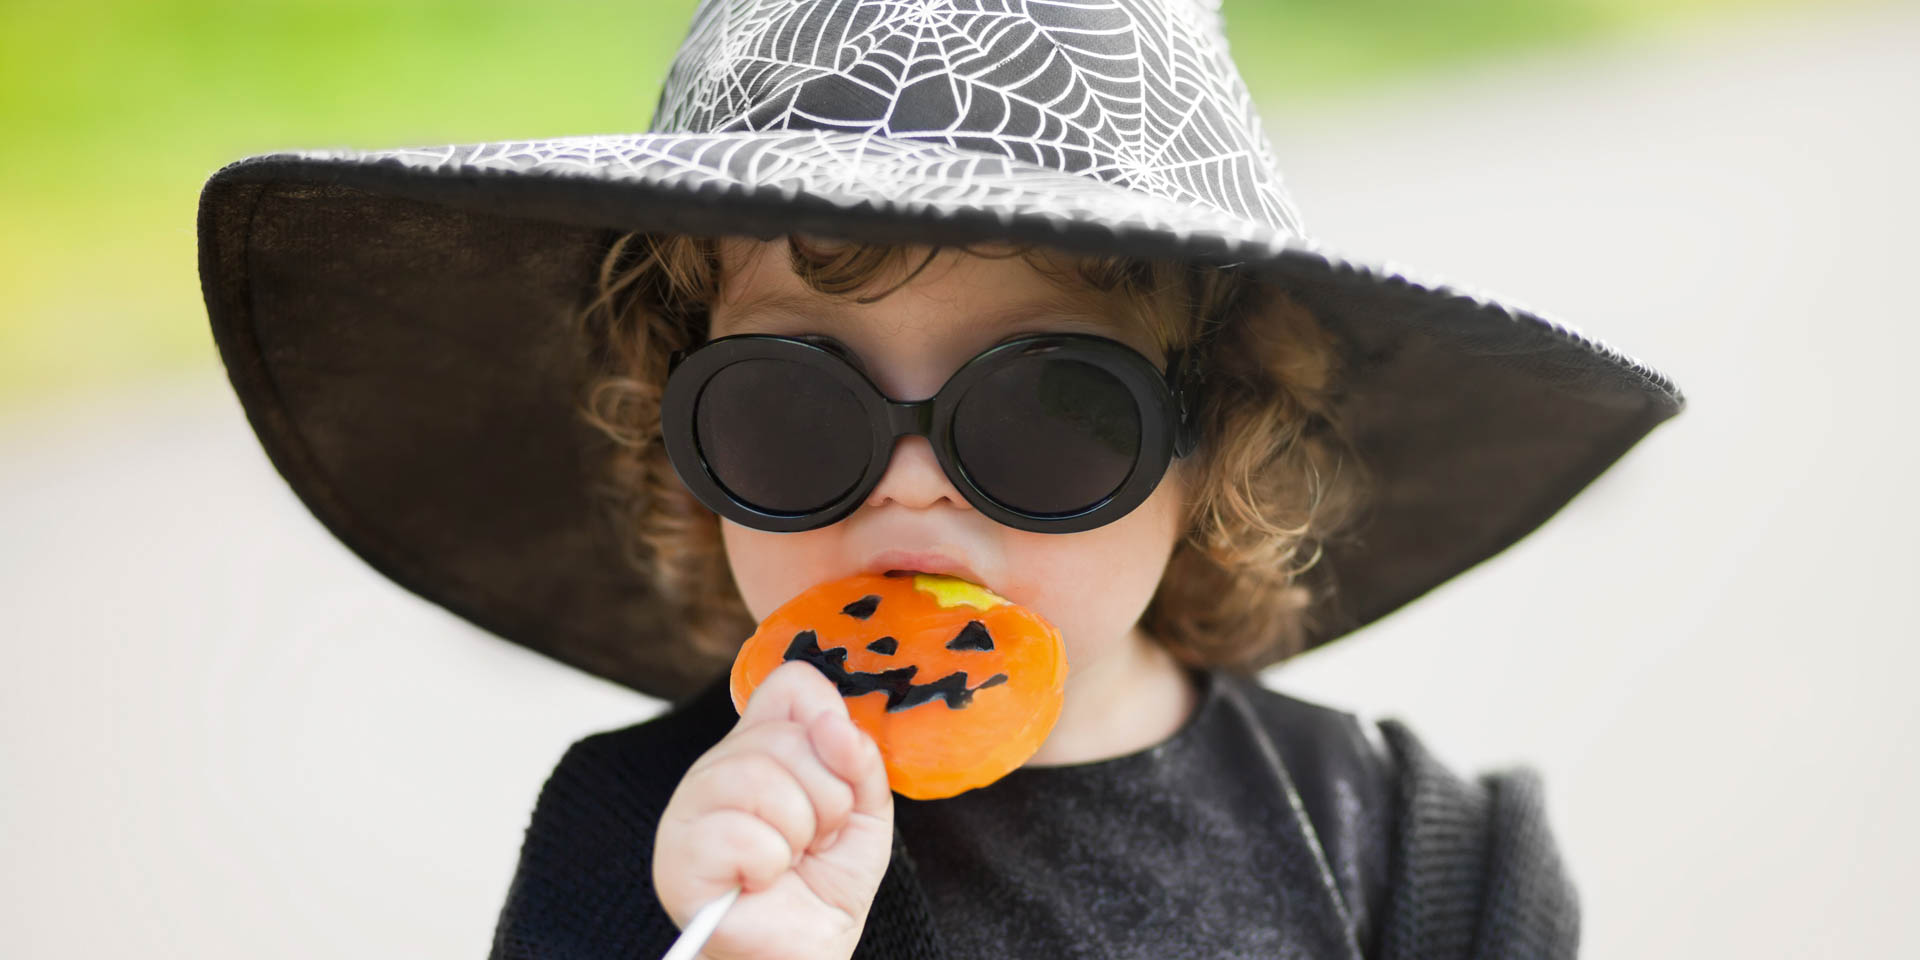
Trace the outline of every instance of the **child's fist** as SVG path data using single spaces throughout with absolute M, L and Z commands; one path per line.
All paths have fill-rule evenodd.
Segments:
M 666 913 L 684 929 L 699 908 L 738 884 L 742 893 L 725 914 L 700 955 L 718 960 L 842 960 L 852 955 L 892 849 L 893 799 L 879 750 L 870 737 L 854 725 L 835 686 L 810 665 L 795 660 L 776 669 L 755 689 L 734 729 L 689 768 L 663 812 L 654 847 L 653 882 Z

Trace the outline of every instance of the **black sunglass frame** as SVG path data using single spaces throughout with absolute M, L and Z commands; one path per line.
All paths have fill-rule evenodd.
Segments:
M 827 526 L 849 515 L 870 496 L 887 469 L 894 444 L 901 436 L 925 436 L 949 480 L 977 511 L 1007 526 L 1039 533 L 1072 533 L 1099 527 L 1125 516 L 1151 495 L 1174 457 L 1186 457 L 1197 445 L 1197 364 L 1183 362 L 1183 351 L 1172 351 L 1165 375 L 1133 347 L 1093 334 L 1048 333 L 1018 337 L 990 347 L 961 366 L 930 399 L 900 402 L 883 394 L 863 371 L 856 355 L 831 337 L 743 334 L 719 338 L 670 355 L 668 381 L 661 403 L 662 434 L 671 462 L 684 485 L 709 509 L 744 526 L 770 532 L 797 532 Z M 1113 376 L 1132 393 L 1142 430 L 1133 467 L 1112 493 L 1095 503 L 1070 513 L 1036 514 L 1007 506 L 972 481 L 957 452 L 951 428 L 956 409 L 974 384 L 1012 362 L 1042 354 L 1089 364 Z M 779 359 L 824 372 L 848 390 L 864 409 L 871 441 L 867 463 L 849 491 L 828 504 L 804 513 L 772 512 L 738 498 L 713 475 L 696 438 L 696 405 L 709 380 L 724 368 L 747 359 Z

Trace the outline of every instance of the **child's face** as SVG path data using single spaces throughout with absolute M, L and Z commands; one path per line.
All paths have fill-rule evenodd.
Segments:
M 898 440 L 886 472 L 866 502 L 842 521 L 804 532 L 772 534 L 721 519 L 723 539 L 734 577 L 751 615 L 760 620 L 797 593 L 819 582 L 863 572 L 915 569 L 955 573 L 1040 613 L 1062 631 L 1073 674 L 1083 676 L 1106 661 L 1123 673 L 1122 658 L 1139 655 L 1136 622 L 1153 595 L 1180 531 L 1184 503 L 1179 460 L 1173 463 L 1155 491 L 1141 506 L 1110 524 L 1074 534 L 1042 534 L 1007 527 L 977 512 L 950 483 L 926 438 L 910 436 Z M 1018 256 L 987 260 L 946 250 L 914 280 L 870 304 L 814 292 L 788 267 L 786 242 L 728 238 L 721 245 L 723 288 L 711 312 L 710 338 L 746 333 L 831 335 L 857 355 L 879 390 L 900 401 L 928 398 L 966 361 L 1009 335 L 1049 332 L 1096 333 L 1127 344 L 1164 370 L 1166 360 L 1144 331 L 1123 320 L 1106 294 L 1090 289 L 1069 294 Z M 1084 314 L 1078 318 L 1049 313 L 1009 322 L 1004 319 L 1033 304 L 1057 304 Z M 899 279 L 885 276 L 864 293 L 886 290 Z

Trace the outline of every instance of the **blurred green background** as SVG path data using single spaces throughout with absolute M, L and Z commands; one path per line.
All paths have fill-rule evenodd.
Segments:
M 217 363 L 200 299 L 195 262 L 194 210 L 200 185 L 220 165 L 246 155 L 293 147 L 384 147 L 643 130 L 694 0 L 630 0 L 626 2 L 463 0 L 68 0 L 0 3 L 0 125 L 9 140 L 0 162 L 7 197 L 0 251 L 0 413 L 166 371 Z M 1259 103 L 1268 109 L 1493 57 L 1599 41 L 1629 31 L 1680 25 L 1706 30 L 1714 18 L 1796 0 L 1279 0 L 1228 0 L 1225 7 L 1232 49 Z

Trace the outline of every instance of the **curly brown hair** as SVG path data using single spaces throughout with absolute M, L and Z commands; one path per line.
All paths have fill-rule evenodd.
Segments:
M 1337 342 L 1306 309 L 1279 290 L 1233 268 L 1124 256 L 1078 257 L 1034 245 L 997 245 L 990 251 L 967 246 L 962 252 L 977 256 L 1019 256 L 1065 289 L 1077 283 L 1115 296 L 1163 350 L 1199 350 L 1206 366 L 1201 406 L 1202 442 L 1193 455 L 1175 464 L 1190 484 L 1183 534 L 1139 626 L 1184 664 L 1252 671 L 1289 657 L 1304 647 L 1314 595 L 1300 577 L 1321 559 L 1324 543 L 1344 530 L 1366 500 L 1367 474 L 1335 418 L 1340 385 Z M 661 439 L 659 415 L 670 353 L 705 341 L 722 279 L 719 238 L 665 233 L 628 233 L 613 240 L 599 268 L 595 295 L 576 316 L 590 366 L 576 410 L 611 443 L 595 490 L 615 525 L 628 563 L 650 582 L 687 632 L 693 653 L 721 670 L 756 626 L 733 582 L 716 517 L 687 491 L 673 471 Z M 866 303 L 881 299 L 919 274 L 944 249 L 935 245 L 904 279 L 877 294 L 856 294 L 906 263 L 914 246 L 844 243 L 793 234 L 786 237 L 791 269 L 814 290 Z

